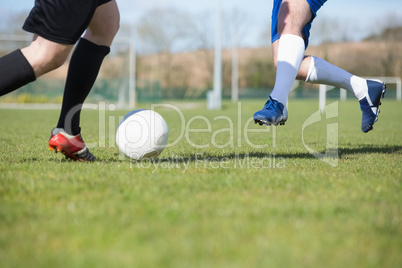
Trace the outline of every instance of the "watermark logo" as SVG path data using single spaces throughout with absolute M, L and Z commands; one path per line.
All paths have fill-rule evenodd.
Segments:
M 202 153 L 196 153 L 190 157 L 178 157 L 173 155 L 167 158 L 158 158 L 151 160 L 146 159 L 137 161 L 133 160 L 130 160 L 130 168 L 147 169 L 154 173 L 161 169 L 178 170 L 182 173 L 185 173 L 191 165 L 196 169 L 259 169 L 263 170 L 272 169 L 282 169 L 286 167 L 286 162 L 284 158 L 271 153 L 260 156 L 256 156 L 247 153 L 245 154 L 235 153 L 229 156 L 212 156 Z
M 180 143 L 184 142 L 194 149 L 195 156 L 187 158 L 174 157 L 168 158 L 159 158 L 152 162 L 133 162 L 131 165 L 144 168 L 148 165 L 155 167 L 180 167 L 187 171 L 190 162 L 199 167 L 203 163 L 212 168 L 224 168 L 228 166 L 235 168 L 284 168 L 284 163 L 280 165 L 267 165 L 268 161 L 272 163 L 279 158 L 284 162 L 283 158 L 272 153 L 277 146 L 277 131 L 275 126 L 255 126 L 252 117 L 244 117 L 242 110 L 242 103 L 238 101 L 236 113 L 230 112 L 230 116 L 221 114 L 212 118 L 201 114 L 188 116 L 177 106 L 170 104 L 152 104 L 150 110 L 166 111 L 175 122 L 173 135 L 169 137 L 169 141 L 166 148 L 172 148 Z M 331 119 L 338 117 L 338 102 L 334 102 L 326 106 L 325 113 L 316 112 L 309 116 L 302 126 L 302 144 L 309 153 L 321 161 L 333 167 L 338 166 L 338 123 Z M 107 112 L 113 112 L 117 107 L 113 104 L 101 103 L 97 104 L 83 104 L 82 109 L 95 110 L 99 112 L 98 121 L 99 127 L 98 140 L 86 143 L 88 148 L 99 147 L 99 148 L 116 147 L 115 139 L 117 127 L 116 125 L 125 115 L 107 115 Z M 314 149 L 309 145 L 305 130 L 317 123 L 324 121 L 329 120 L 333 123 L 326 124 L 326 148 L 324 153 Z M 244 148 L 244 145 L 257 150 L 263 150 L 271 155 L 236 155 L 232 154 L 228 157 L 204 157 L 202 161 L 198 153 L 208 148 L 229 149 Z M 76 109 L 72 109 L 66 119 L 67 123 L 81 107 Z M 118 159 L 122 160 L 126 159 L 124 155 L 120 154 Z
M 338 122 L 326 124 L 326 130 L 327 134 L 326 139 L 326 149 L 325 153 L 318 152 L 307 145 L 305 141 L 304 131 L 308 127 L 323 120 L 324 118 L 327 120 L 338 117 L 338 101 L 337 101 L 330 104 L 325 107 L 325 117 L 319 110 L 307 118 L 302 127 L 302 139 L 303 145 L 307 151 L 318 159 L 327 164 L 333 167 L 337 167 L 339 158 L 338 149 Z
M 276 148 L 276 127 L 272 126 L 254 127 L 254 121 L 252 117 L 246 118 L 242 118 L 242 103 L 238 102 L 237 111 L 235 116 L 220 115 L 212 118 L 202 115 L 196 115 L 188 118 L 180 108 L 171 104 L 152 104 L 149 110 L 163 110 L 169 112 L 176 122 L 180 124 L 178 127 L 179 131 L 175 131 L 175 136 L 169 138 L 169 143 L 165 146 L 168 148 L 175 146 L 180 142 L 186 141 L 192 147 L 197 149 L 214 148 L 224 149 L 227 148 L 241 148 L 244 142 L 253 149 Z M 98 119 L 99 129 L 97 142 L 90 142 L 86 144 L 88 148 L 101 147 L 99 148 L 111 147 L 115 147 L 116 123 L 120 121 L 124 116 L 106 115 L 106 111 L 113 112 L 117 107 L 113 104 L 106 105 L 103 101 L 98 104 L 83 104 L 82 109 L 99 111 Z M 66 117 L 66 127 L 71 129 L 71 122 L 74 115 L 80 110 L 81 106 L 77 106 L 70 110 Z M 255 133 L 265 135 L 266 139 L 253 139 Z M 201 135 L 208 135 L 209 139 L 196 139 Z

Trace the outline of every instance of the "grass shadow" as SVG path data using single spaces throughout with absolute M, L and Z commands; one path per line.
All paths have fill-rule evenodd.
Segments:
M 240 153 L 236 153 L 231 153 L 221 154 L 201 153 L 192 155 L 188 155 L 171 157 L 165 157 L 159 158 L 155 161 L 166 162 L 184 163 L 193 162 L 206 160 L 213 161 L 224 161 L 237 159 L 252 158 L 270 158 L 299 159 L 316 159 L 316 157 L 308 152 L 285 153 L 279 152 L 266 152 L 268 153 L 260 152 Z M 380 146 L 366 145 L 362 145 L 354 148 L 350 147 L 343 147 L 338 149 L 338 157 L 341 159 L 346 156 L 360 154 L 402 154 L 402 146 Z M 325 154 L 325 152 L 321 152 L 319 153 Z
M 293 153 L 285 152 L 287 153 L 279 152 L 254 152 L 252 151 L 247 153 L 243 152 L 239 153 L 234 152 L 222 153 L 215 153 L 205 152 L 190 154 L 179 155 L 168 157 L 160 157 L 154 160 L 162 163 L 166 162 L 179 163 L 188 163 L 200 161 L 213 161 L 217 162 L 222 161 L 228 161 L 240 159 L 251 158 L 263 159 L 272 158 L 297 159 L 316 159 L 316 157 L 308 152 L 297 152 Z M 378 145 L 362 144 L 364 145 L 348 145 L 351 147 L 344 147 L 338 148 L 338 157 L 341 159 L 351 155 L 368 154 L 397 154 L 402 155 L 402 146 L 394 145 L 393 146 L 389 145 L 382 146 Z M 17 161 L 11 161 L 15 163 L 40 162 L 46 162 L 46 158 L 50 162 L 58 163 L 75 162 L 64 158 L 65 157 L 52 157 L 48 158 L 34 157 L 29 157 L 25 158 L 22 158 Z M 128 158 L 121 158 L 120 153 L 115 153 L 106 158 L 99 156 L 97 162 L 110 163 L 119 162 L 127 160 L 135 162 L 135 161 Z M 324 154 L 326 152 L 318 152 Z
M 352 147 L 357 145 L 350 145 L 350 147 L 346 147 L 340 148 L 338 150 L 339 158 L 346 156 L 358 154 L 402 154 L 402 146 L 394 145 L 385 145 L 379 146 L 381 145 L 376 145 L 364 144 L 354 148 Z

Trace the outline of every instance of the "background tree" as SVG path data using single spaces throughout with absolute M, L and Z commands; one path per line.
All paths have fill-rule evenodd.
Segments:
M 190 18 L 188 14 L 175 10 L 155 9 L 150 11 L 139 20 L 137 28 L 137 33 L 140 39 L 139 46 L 140 53 L 145 54 L 157 54 L 154 64 L 155 77 L 160 81 L 163 87 L 168 89 L 172 87 L 171 73 L 172 69 L 172 53 L 179 51 L 185 46 L 189 33 L 187 25 L 190 25 Z

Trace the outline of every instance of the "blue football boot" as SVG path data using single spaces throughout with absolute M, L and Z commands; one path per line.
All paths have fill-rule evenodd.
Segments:
M 288 117 L 287 114 L 287 110 L 285 106 L 281 103 L 269 97 L 262 110 L 256 112 L 253 117 L 256 124 L 262 125 L 263 124 L 270 125 L 272 124 L 276 126 L 276 125 L 281 124 L 279 125 L 284 125 Z
M 360 108 L 362 112 L 362 119 L 361 130 L 365 133 L 373 129 L 373 125 L 378 119 L 378 115 L 380 111 L 379 107 L 381 104 L 380 99 L 383 98 L 386 91 L 386 84 L 380 81 L 367 80 L 368 92 L 364 98 L 360 100 Z

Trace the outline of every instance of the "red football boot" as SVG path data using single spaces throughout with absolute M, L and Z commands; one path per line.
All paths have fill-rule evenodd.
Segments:
M 86 161 L 91 162 L 96 160 L 96 157 L 90 153 L 83 140 L 80 134 L 74 136 L 67 133 L 61 128 L 54 128 L 51 132 L 51 136 L 49 140 L 49 150 L 55 150 L 56 153 L 61 152 L 68 159 L 80 161 Z

